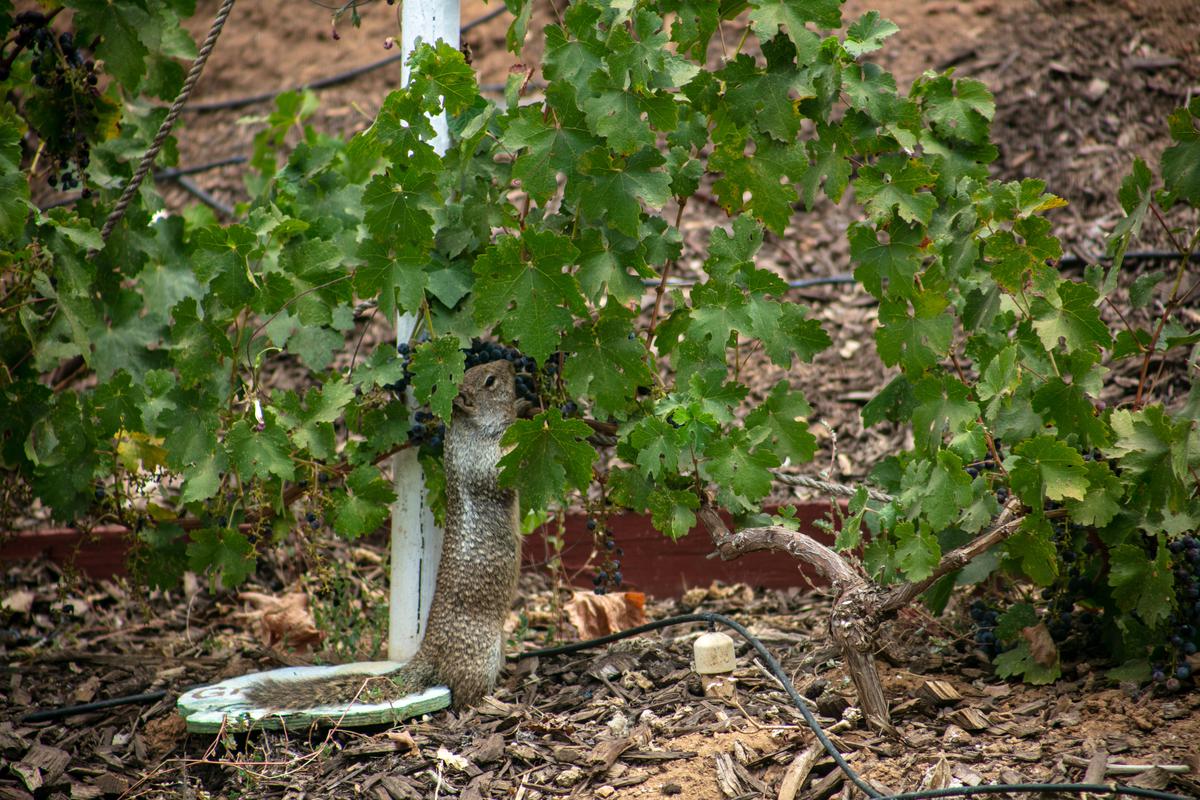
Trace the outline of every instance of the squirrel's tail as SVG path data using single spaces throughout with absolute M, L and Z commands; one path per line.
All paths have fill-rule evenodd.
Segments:
M 246 688 L 244 694 L 248 702 L 256 706 L 275 710 L 308 708 L 321 705 L 340 705 L 355 702 L 364 704 L 385 702 L 422 691 L 439 683 L 432 665 L 414 661 L 394 671 L 380 675 L 352 674 L 290 681 L 273 679 L 266 679 Z

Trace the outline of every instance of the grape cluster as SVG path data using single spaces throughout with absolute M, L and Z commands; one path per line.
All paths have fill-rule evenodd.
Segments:
M 411 427 L 408 435 L 410 443 L 431 454 L 440 455 L 443 449 L 445 434 L 445 425 L 433 414 L 424 410 L 417 410 L 414 415 L 414 423 Z
M 624 551 L 616 544 L 613 532 L 606 524 L 601 524 L 596 518 L 588 518 L 586 525 L 587 529 L 593 536 L 596 552 L 600 554 L 600 565 L 593 576 L 594 594 L 603 595 L 613 589 L 618 589 L 623 581 L 620 558 Z
M 521 353 L 518 349 L 494 342 L 486 342 L 476 338 L 464 352 L 466 369 L 499 360 L 510 361 L 516 371 L 515 387 L 518 399 L 537 405 L 539 399 L 537 381 L 538 370 L 536 361 Z M 442 453 L 446 426 L 427 410 L 418 410 L 414 416 L 414 422 L 409 431 L 409 442 L 428 453 L 438 455 Z M 397 344 L 397 350 L 404 361 L 404 373 L 400 380 L 387 387 L 402 399 L 411 382 L 412 375 L 409 366 L 412 348 L 406 341 Z
M 1169 542 L 1168 548 L 1171 553 L 1175 580 L 1177 608 L 1166 620 L 1170 629 L 1168 653 L 1172 664 L 1160 663 L 1152 666 L 1155 681 L 1166 682 L 1171 689 L 1178 689 L 1176 683 L 1188 680 L 1194 673 L 1187 657 L 1196 654 L 1200 646 L 1200 539 L 1191 534 Z
M 995 633 L 999 612 L 981 600 L 974 600 L 971 605 L 969 612 L 976 629 L 974 640 L 977 647 L 990 660 L 995 658 L 1000 652 L 1000 646 Z
M 404 363 L 404 371 L 402 377 L 397 381 L 386 387 L 395 394 L 401 400 L 405 399 L 405 394 L 410 384 L 412 375 L 409 366 L 411 355 L 411 346 L 406 342 L 399 342 L 397 345 L 397 351 Z
M 101 118 L 111 113 L 111 104 L 104 99 L 98 87 L 99 78 L 95 63 L 83 54 L 70 30 L 55 35 L 45 14 L 35 11 L 25 11 L 15 17 L 14 51 L 0 61 L 0 80 L 7 79 L 13 58 L 24 49 L 31 53 L 30 68 L 35 89 L 26 100 L 24 108 L 27 120 L 43 142 L 43 157 L 51 161 L 52 169 L 48 182 L 51 186 L 67 190 L 75 188 L 84 182 L 83 174 L 90 162 L 90 138 L 101 124 Z M 91 192 L 85 188 L 82 195 L 89 196 Z
M 559 365 L 566 355 L 557 353 L 551 355 L 540 370 L 535 359 L 525 355 L 519 349 L 496 342 L 486 341 L 474 338 L 469 347 L 463 349 L 466 369 L 500 360 L 510 361 L 516 371 L 515 386 L 518 399 L 538 407 L 541 403 L 540 386 L 555 380 L 559 370 Z M 401 379 L 387 387 L 399 397 L 403 397 L 411 382 L 409 364 L 412 348 L 406 341 L 397 344 L 397 350 L 406 365 Z M 579 413 L 579 405 L 570 399 L 558 406 L 564 416 L 573 416 Z M 429 420 L 418 419 L 419 424 Z
M 1048 603 L 1046 621 L 1047 629 L 1063 653 L 1070 655 L 1100 651 L 1103 645 L 1099 614 L 1085 607 L 1094 592 L 1094 582 L 1102 573 L 1102 559 L 1097 558 L 1097 550 L 1089 535 L 1088 529 L 1082 526 L 1055 521 L 1053 525 L 1053 540 L 1060 559 L 1066 568 L 1056 585 L 1043 590 L 1042 597 Z M 1048 503 L 1047 510 L 1055 510 L 1058 504 Z

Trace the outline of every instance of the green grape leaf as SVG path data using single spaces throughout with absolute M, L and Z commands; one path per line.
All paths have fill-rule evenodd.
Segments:
M 294 467 L 291 457 L 291 445 L 285 432 L 275 420 L 274 416 L 269 414 L 264 417 L 261 431 L 247 419 L 239 420 L 231 426 L 224 441 L 232 464 L 243 479 L 252 477 L 267 478 L 273 475 L 288 480 L 294 479 Z
M 1164 150 L 1161 159 L 1161 170 L 1165 187 L 1163 204 L 1168 209 L 1178 200 L 1183 200 L 1194 208 L 1200 208 L 1200 131 L 1197 127 L 1197 121 L 1200 117 L 1200 98 L 1194 98 L 1187 107 L 1176 110 L 1168 119 L 1169 132 L 1175 144 Z
M 751 325 L 747 300 L 742 291 L 731 285 L 708 281 L 693 288 L 692 295 L 693 308 L 687 335 L 692 342 L 706 345 L 709 353 L 714 356 L 723 357 L 731 335 L 735 331 L 746 331 Z
M 1060 377 L 1050 376 L 1042 386 L 1035 391 L 1032 397 L 1033 408 L 1043 419 L 1056 425 L 1061 436 L 1076 436 L 1082 449 L 1107 446 L 1108 442 L 1107 427 L 1078 383 L 1067 383 Z
M 924 83 L 921 90 L 925 114 L 933 123 L 935 129 L 944 137 L 961 140 L 974 144 L 986 143 L 990 121 L 995 113 L 994 98 L 985 85 L 977 80 L 965 79 L 953 81 L 948 76 L 939 76 Z
M 804 463 L 810 461 L 815 453 L 817 444 L 815 436 L 809 432 L 807 417 L 813 412 L 802 393 L 790 389 L 785 381 L 776 384 L 762 404 L 747 415 L 745 425 L 754 434 L 753 429 L 764 427 L 767 433 L 767 440 L 778 455 L 795 463 Z
M 131 558 L 130 567 L 138 577 L 145 580 L 150 586 L 160 589 L 172 589 L 178 586 L 188 566 L 186 543 L 187 537 L 180 526 L 172 524 L 161 524 L 156 526 L 148 526 L 139 531 L 137 537 L 142 547 L 138 547 Z
M 1165 539 L 1159 536 L 1157 554 L 1150 558 L 1141 547 L 1131 544 L 1120 544 L 1110 549 L 1108 585 L 1113 588 L 1113 597 L 1122 610 L 1136 612 L 1150 627 L 1155 627 L 1170 615 L 1174 593 L 1174 577 L 1170 567 L 1168 550 Z
M 307 326 L 301 325 L 287 339 L 287 350 L 297 356 L 304 365 L 314 372 L 323 372 L 333 360 L 334 352 L 343 346 L 344 338 L 342 334 L 323 326 Z
M 944 433 L 948 432 L 952 435 L 957 435 L 976 420 L 979 413 L 978 406 L 969 400 L 970 390 L 959 381 L 949 377 L 942 379 L 928 377 L 912 385 L 912 397 L 916 405 L 912 412 L 912 427 L 917 448 L 932 456 L 941 444 Z
M 607 293 L 619 302 L 626 303 L 642 296 L 645 289 L 639 276 L 629 271 L 629 266 L 638 269 L 636 264 L 637 252 L 618 250 L 620 234 L 612 231 L 604 232 L 594 228 L 586 228 L 574 242 L 580 248 L 578 279 L 581 287 L 589 299 L 599 305 Z M 646 271 L 646 277 L 652 276 L 652 272 Z M 629 264 L 631 259 L 635 260 L 634 265 Z
M 160 36 L 170 23 L 167 18 L 175 16 L 150 14 L 143 3 L 132 0 L 74 0 L 71 4 L 75 11 L 76 34 L 81 42 L 100 38 L 95 50 L 96 56 L 104 60 L 105 70 L 118 79 L 126 90 L 134 95 L 146 72 L 145 64 L 149 51 L 142 40 Z
M 655 135 L 649 123 L 642 119 L 643 105 L 638 94 L 632 91 L 612 88 L 584 101 L 583 108 L 591 131 L 605 139 L 616 154 L 627 156 L 637 151 L 654 146 Z M 606 158 L 611 158 L 612 154 L 603 150 L 599 150 Z
M 816 90 L 807 74 L 797 71 L 790 58 L 783 64 L 769 65 L 766 70 L 760 69 L 751 55 L 741 54 L 716 75 L 727 84 L 725 96 L 729 114 L 736 119 L 751 119 L 755 128 L 784 143 L 793 142 L 800 130 L 802 120 L 797 108 L 800 101 L 816 96 Z
M 850 158 L 853 148 L 842 126 L 832 126 L 817 122 L 817 137 L 806 142 L 806 152 L 810 163 L 799 180 L 799 185 L 806 209 L 811 211 L 816 200 L 817 189 L 822 186 L 827 196 L 835 203 L 839 203 L 848 185 L 852 170 Z
M 420 172 L 413 169 L 394 168 L 372 178 L 363 192 L 364 221 L 369 231 L 383 242 L 399 241 L 412 245 L 418 250 L 432 242 L 434 219 L 429 209 L 435 198 L 435 175 L 430 172 Z
M 1018 353 L 1016 346 L 1008 346 L 999 351 L 987 364 L 976 386 L 976 391 L 981 400 L 987 401 L 1014 392 L 1020 382 L 1020 374 L 1017 364 Z
M 719 4 L 702 0 L 666 0 L 659 5 L 662 11 L 671 13 L 675 16 L 671 28 L 670 38 L 677 46 L 677 51 L 697 61 L 704 61 L 708 44 L 718 27 L 720 19 Z
M 179 503 L 186 504 L 207 499 L 214 496 L 219 491 L 222 475 L 229 465 L 224 451 L 214 449 L 183 470 L 184 481 Z
M 378 387 L 386 387 L 401 380 L 405 372 L 405 361 L 391 344 L 385 342 L 376 346 L 369 356 L 357 363 L 350 377 L 353 384 L 363 390 Z
M 1112 341 L 1108 326 L 1101 318 L 1096 304 L 1099 299 L 1099 293 L 1089 284 L 1063 280 L 1052 293 L 1034 298 L 1029 309 L 1034 318 L 1033 325 L 1047 350 L 1055 350 L 1062 339 L 1069 351 L 1111 346 Z
M 587 313 L 583 297 L 575 277 L 563 269 L 577 259 L 578 251 L 567 238 L 550 231 L 541 231 L 531 227 L 520 238 L 503 236 L 478 258 L 474 266 L 477 282 L 473 293 L 475 321 L 482 326 L 490 326 L 499 321 L 506 338 L 520 341 L 521 350 L 540 362 L 559 349 L 560 334 L 571 326 L 574 319 L 572 312 L 581 316 Z M 510 306 L 515 306 L 515 312 L 509 313 Z
M 845 40 L 843 46 L 847 53 L 856 58 L 867 53 L 875 51 L 882 47 L 885 39 L 898 32 L 899 28 L 896 24 L 882 17 L 879 12 L 874 10 L 868 12 L 847 28 Z
M 920 226 L 898 223 L 889 227 L 887 241 L 881 243 L 874 228 L 862 223 L 853 223 L 848 230 L 851 258 L 858 264 L 853 275 L 876 298 L 883 298 L 883 281 L 887 280 L 890 293 L 912 298 L 916 293 L 914 278 L 922 263 L 922 245 L 924 233 Z
M 20 141 L 21 137 L 19 130 L 5 118 L 0 120 L 0 238 L 11 240 L 18 239 L 24 227 L 29 211 L 29 181 L 20 169 L 21 155 Z
M 679 459 L 683 441 L 676 428 L 666 421 L 655 416 L 647 416 L 638 421 L 629 431 L 627 439 L 636 454 L 635 459 L 638 466 L 650 478 L 660 478 L 664 472 L 671 473 L 677 472 L 679 468 Z
M 806 28 L 809 22 L 828 29 L 838 28 L 842 25 L 841 0 L 751 0 L 750 20 L 761 41 L 767 41 L 784 28 L 804 61 L 814 55 L 818 44 L 818 36 Z
M 191 532 L 187 550 L 188 566 L 193 572 L 202 573 L 208 572 L 219 574 L 221 584 L 229 590 L 244 582 L 256 570 L 255 548 L 245 535 L 234 529 L 203 528 Z
M 350 274 L 345 270 L 343 250 L 336 242 L 326 240 L 298 238 L 287 244 L 279 255 L 279 270 L 268 274 L 269 282 L 265 294 L 272 295 L 272 302 L 264 311 L 279 312 L 287 303 L 289 312 L 295 315 L 302 325 L 329 325 L 333 323 L 333 310 L 341 302 L 349 303 L 351 296 Z M 286 285 L 281 295 L 276 293 Z
M 1166 270 L 1157 270 L 1139 275 L 1135 279 L 1129 290 L 1130 304 L 1133 308 L 1142 308 L 1148 305 L 1153 298 L 1155 288 L 1170 275 Z
M 871 427 L 885 420 L 897 423 L 909 421 L 916 405 L 912 385 L 904 374 L 900 374 L 894 378 L 863 407 L 861 414 L 865 427 Z
M 224 362 L 233 355 L 231 342 L 223 329 L 208 319 L 200 318 L 196 300 L 189 297 L 177 304 L 171 311 L 173 322 L 171 327 L 172 333 L 171 360 L 179 372 L 179 376 L 184 385 L 208 380 L 217 370 L 229 371 Z
M 396 498 L 393 488 L 376 467 L 366 463 L 355 468 L 346 478 L 347 491 L 333 493 L 333 529 L 341 535 L 353 539 L 373 532 L 387 520 L 390 512 L 389 506 Z
M 945 294 L 934 291 L 922 291 L 913 295 L 911 315 L 909 301 L 888 296 L 880 303 L 879 318 L 880 325 L 875 334 L 879 356 L 887 366 L 901 365 L 906 370 L 918 373 L 932 366 L 948 352 L 954 332 L 954 317 L 947 313 L 948 299 Z
M 1113 259 L 1109 280 L 1115 282 L 1117 273 L 1123 262 L 1124 255 L 1131 241 L 1138 236 L 1152 200 L 1151 184 L 1153 179 L 1149 166 L 1140 158 L 1135 158 L 1131 171 L 1122 181 L 1118 193 L 1118 197 L 1126 216 L 1119 220 L 1109 235 L 1107 243 L 1107 252 Z M 1105 294 L 1111 291 L 1111 287 L 1106 287 Z
M 998 655 L 994 662 L 996 674 L 1003 678 L 1020 676 L 1026 683 L 1033 685 L 1046 685 L 1054 682 L 1061 677 L 1061 662 L 1057 653 L 1053 664 L 1047 666 L 1039 663 L 1032 655 L 1028 642 L 1022 640 L 1017 646 Z
M 1044 516 L 1038 515 L 1029 515 L 1023 520 L 1020 529 L 1006 540 L 1004 545 L 1007 558 L 1016 562 L 1019 566 L 1019 570 L 1040 586 L 1050 586 L 1058 576 L 1059 559 L 1053 541 L 1053 530 Z
M 423 98 L 427 106 L 433 106 L 437 97 L 441 97 L 444 110 L 450 115 L 458 115 L 472 106 L 479 95 L 474 69 L 467 63 L 462 51 L 446 42 L 439 40 L 436 44 L 422 43 L 415 49 L 409 59 L 412 72 L 410 87 L 414 89 L 420 87 L 423 91 Z
M 705 460 L 701 464 L 701 471 L 704 476 L 735 495 L 754 503 L 769 494 L 773 479 L 770 470 L 780 464 L 778 456 L 766 448 L 753 447 L 745 429 L 735 429 L 727 435 L 711 441 L 704 451 Z
M 413 393 L 418 403 L 428 403 L 434 414 L 446 421 L 450 420 L 453 408 L 452 404 L 465 370 L 465 356 L 455 336 L 440 336 L 430 341 L 419 344 L 413 351 L 410 368 L 412 375 Z
M 999 615 L 994 633 L 1000 642 L 1012 642 L 1018 639 L 1023 628 L 1036 625 L 1040 620 L 1034 607 L 1027 603 L 1015 603 Z
M 651 524 L 659 531 L 674 539 L 678 539 L 686 535 L 697 523 L 695 512 L 699 507 L 699 500 L 693 492 L 681 490 L 675 490 L 665 487 L 655 487 L 648 497 L 648 507 L 651 513 Z
M 769 228 L 782 235 L 792 215 L 792 205 L 798 198 L 794 184 L 782 182 L 784 177 L 799 179 L 809 167 L 802 143 L 783 144 L 773 141 L 759 141 L 753 155 L 746 155 L 740 140 L 735 147 L 718 146 L 709 160 L 709 171 L 725 173 L 715 183 L 713 188 L 723 208 L 732 215 L 746 207 Z M 747 192 L 750 197 L 749 202 L 743 202 Z
M 854 183 L 856 196 L 876 224 L 885 224 L 895 216 L 910 223 L 928 225 L 937 206 L 937 200 L 928 189 L 935 183 L 935 174 L 922 162 L 899 155 L 881 156 L 876 164 L 862 167 Z
M 1123 498 L 1124 488 L 1119 478 L 1114 474 L 1106 463 L 1093 461 L 1085 464 L 1088 484 L 1087 492 L 1082 500 L 1068 500 L 1064 502 L 1070 512 L 1072 520 L 1080 524 L 1101 528 L 1108 525 L 1122 509 L 1121 502 Z
M 513 165 L 512 176 L 537 202 L 546 202 L 557 190 L 557 173 L 573 173 L 583 154 L 598 145 L 598 139 L 590 133 L 582 116 L 569 113 L 557 113 L 547 117 L 541 109 L 530 105 L 516 109 L 500 139 L 511 152 L 521 150 Z
M 559 499 L 571 487 L 584 491 L 591 481 L 593 464 L 597 457 L 596 451 L 586 442 L 592 429 L 580 419 L 564 419 L 558 408 L 551 408 L 531 419 L 515 421 L 504 434 L 501 445 L 512 449 L 500 460 L 500 485 L 518 489 L 524 508 L 540 509 Z
M 962 459 L 950 450 L 939 450 L 934 464 L 919 461 L 915 462 L 906 470 L 903 497 L 909 503 L 915 500 L 922 514 L 934 530 L 943 530 L 952 524 L 972 499 L 971 479 L 964 469 Z M 923 463 L 926 469 L 917 469 Z
M 896 565 L 909 581 L 920 581 L 930 576 L 941 559 L 941 550 L 936 535 L 922 527 L 918 530 L 911 521 L 905 520 L 897 523 L 891 537 L 895 540 L 895 551 Z
M 563 378 L 571 396 L 592 398 L 595 417 L 599 419 L 614 418 L 622 421 L 627 415 L 627 407 L 639 388 L 653 385 L 654 378 L 647 364 L 647 354 L 643 341 L 635 335 L 633 325 L 636 320 L 632 312 L 622 306 L 610 303 L 600 313 L 594 321 L 577 326 L 564 340 L 564 347 L 574 354 L 564 365 Z
M 1019 444 L 1013 448 L 1014 456 L 1009 467 L 1011 488 L 1028 506 L 1040 508 L 1045 498 L 1055 501 L 1068 499 L 1083 500 L 1089 485 L 1083 459 L 1078 451 L 1051 435 L 1042 435 Z
M 373 240 L 365 240 L 360 246 L 358 254 L 363 263 L 355 270 L 353 281 L 356 294 L 365 298 L 378 297 L 379 308 L 386 319 L 394 319 L 398 311 L 415 314 L 421 307 L 431 279 L 425 268 L 429 262 L 428 251 L 420 247 L 402 244 L 398 252 Z
M 290 431 L 291 439 L 295 446 L 308 449 L 313 456 L 320 458 L 330 458 L 334 456 L 334 445 L 335 439 L 332 424 L 342 419 L 348 405 L 355 399 L 355 388 L 341 377 L 320 387 L 310 388 L 305 394 L 303 410 L 297 403 L 280 402 L 279 407 L 279 420 L 281 425 Z
M 1141 479 L 1136 490 L 1152 507 L 1162 507 L 1172 498 L 1178 498 L 1183 492 L 1189 469 L 1189 453 L 1194 451 L 1191 441 L 1191 422 L 1186 418 L 1176 422 L 1169 417 L 1161 406 L 1153 405 L 1138 411 L 1118 409 L 1111 413 L 1109 421 L 1116 438 L 1112 445 L 1103 451 L 1106 457 L 1120 459 L 1121 474 Z
M 747 332 L 762 343 L 763 349 L 774 364 L 789 369 L 795 356 L 807 362 L 833 343 L 818 319 L 806 319 L 806 308 L 796 303 L 771 301 L 755 293 L 749 298 Z
M 578 202 L 580 211 L 589 219 L 606 220 L 613 228 L 630 237 L 638 237 L 642 211 L 639 200 L 652 207 L 661 208 L 670 198 L 670 175 L 660 167 L 667 162 L 656 150 L 645 148 L 625 159 L 617 158 L 603 148 L 594 148 L 583 155 L 578 164 L 578 173 L 585 178 L 567 186 L 570 198 Z

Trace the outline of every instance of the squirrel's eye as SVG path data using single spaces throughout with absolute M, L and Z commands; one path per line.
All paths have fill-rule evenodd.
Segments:
M 484 385 L 487 389 L 488 388 L 492 387 L 495 382 L 495 375 L 489 375 L 486 379 Z

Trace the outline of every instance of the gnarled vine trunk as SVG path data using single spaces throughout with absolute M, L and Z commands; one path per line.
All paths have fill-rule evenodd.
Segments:
M 965 545 L 945 554 L 927 579 L 888 587 L 880 587 L 854 565 L 831 548 L 803 533 L 778 526 L 758 527 L 731 532 L 713 507 L 706 502 L 699 511 L 699 518 L 709 533 L 722 560 L 733 560 L 748 552 L 763 550 L 785 552 L 810 565 L 831 582 L 836 594 L 829 625 L 831 637 L 842 653 L 856 688 L 860 707 L 868 724 L 875 730 L 895 735 L 886 698 L 875 662 L 879 626 L 886 618 L 913 601 L 941 577 L 962 567 L 1017 530 L 1021 521 L 1017 514 L 1018 504 L 1014 501 L 1007 506 L 989 529 Z

